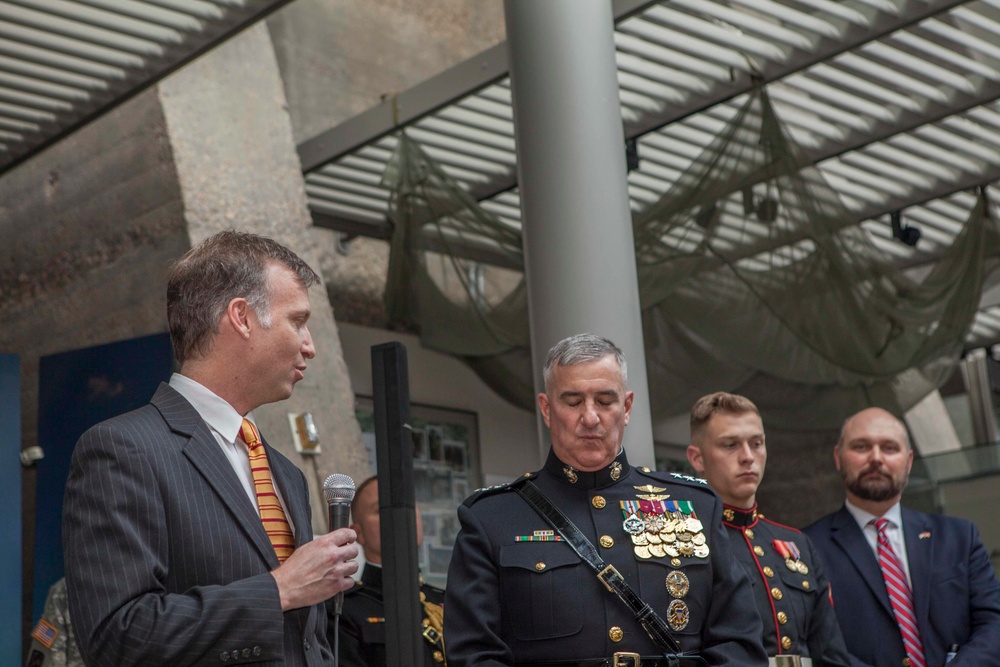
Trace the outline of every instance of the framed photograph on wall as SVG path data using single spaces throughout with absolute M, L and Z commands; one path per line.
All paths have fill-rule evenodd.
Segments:
M 479 464 L 478 417 L 472 412 L 411 403 L 409 424 L 413 445 L 413 473 L 415 498 L 420 511 L 423 527 L 423 543 L 419 552 L 421 573 L 428 583 L 445 586 L 448 564 L 458 530 L 457 508 L 473 490 L 482 486 L 482 477 Z M 354 407 L 372 470 L 378 470 L 372 397 L 358 396 Z

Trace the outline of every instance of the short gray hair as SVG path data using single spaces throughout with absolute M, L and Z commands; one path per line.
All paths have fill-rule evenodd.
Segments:
M 568 366 L 580 363 L 599 360 L 613 354 L 621 370 L 622 385 L 627 385 L 627 364 L 624 354 L 621 349 L 608 339 L 591 333 L 582 333 L 564 339 L 551 348 L 547 356 L 543 371 L 545 389 L 548 389 L 552 371 L 555 366 Z

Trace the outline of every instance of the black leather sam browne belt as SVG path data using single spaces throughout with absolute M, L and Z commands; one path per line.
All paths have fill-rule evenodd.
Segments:
M 665 651 L 666 656 L 646 658 L 633 653 L 616 653 L 614 657 L 593 660 L 541 663 L 536 666 L 549 665 L 564 667 L 703 667 L 708 666 L 700 657 L 681 655 L 680 646 L 661 617 L 636 594 L 613 565 L 605 563 L 592 543 L 587 539 L 564 513 L 552 504 L 544 494 L 529 480 L 516 487 L 518 492 L 563 538 L 573 549 L 596 573 L 599 581 L 625 604 L 656 646 Z

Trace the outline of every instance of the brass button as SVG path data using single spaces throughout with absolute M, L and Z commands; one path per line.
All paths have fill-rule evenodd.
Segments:
M 650 472 L 650 468 L 643 466 L 644 467 L 640 467 L 640 470 L 645 473 L 649 473 Z
M 784 611 L 780 611 L 779 613 L 778 611 L 777 617 L 779 624 L 783 625 L 787 623 L 788 619 L 787 615 Z
M 679 567 L 683 564 L 679 558 L 673 557 L 670 562 L 673 567 Z
M 902 663 L 903 667 L 911 667 L 911 661 L 909 657 L 902 659 Z
M 614 542 L 613 538 L 607 535 L 602 535 L 600 538 L 600 545 L 605 548 L 610 548 L 614 546 Z
M 754 534 L 752 529 L 748 528 L 747 527 L 744 531 L 746 536 L 750 539 L 754 539 Z
M 790 649 L 792 645 L 792 641 L 790 637 L 784 636 L 781 641 L 782 648 L 786 650 Z
M 765 575 L 766 576 L 770 578 L 774 576 L 774 572 L 773 569 L 768 566 L 765 566 L 762 571 Z
M 776 600 L 781 600 L 783 596 L 782 592 L 779 588 L 775 587 L 771 589 L 771 593 L 772 597 Z
M 610 628 L 608 635 L 611 641 L 616 643 L 622 641 L 624 634 L 621 628 L 617 626 L 614 626 Z
M 758 545 L 753 548 L 755 554 L 759 557 L 765 556 L 764 555 L 764 551 L 762 547 Z
M 598 509 L 602 509 L 607 505 L 606 499 L 602 496 L 596 494 L 591 501 L 594 508 Z
M 439 650 L 435 650 L 433 653 L 433 658 L 436 663 L 444 663 L 444 657 L 443 653 Z
M 540 562 L 536 563 L 535 568 L 539 572 L 544 570 L 546 568 L 546 564 L 543 562 Z
M 803 587 L 807 590 L 811 589 L 810 588 L 810 582 L 806 580 L 805 579 L 802 583 Z

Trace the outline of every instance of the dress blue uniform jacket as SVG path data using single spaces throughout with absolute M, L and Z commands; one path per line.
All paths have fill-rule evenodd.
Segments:
M 768 656 L 795 655 L 812 658 L 814 667 L 849 667 L 850 660 L 834 611 L 827 580 L 817 554 L 809 538 L 797 529 L 774 522 L 758 513 L 756 504 L 748 510 L 724 505 L 723 520 L 729 532 L 736 558 L 743 565 L 754 588 L 754 595 L 764 626 L 763 644 Z M 797 551 L 791 559 L 787 555 L 791 550 Z
M 915 614 L 928 667 L 943 667 L 950 645 L 959 645 L 958 653 L 947 667 L 984 667 L 1000 664 L 1000 589 L 987 552 L 974 525 L 963 519 L 922 513 L 903 507 L 902 512 L 903 529 L 913 592 Z M 845 508 L 821 519 L 805 529 L 819 552 L 832 587 L 836 613 L 854 666 L 896 667 L 904 664 L 905 652 L 876 556 L 854 518 Z
M 162 383 L 149 405 L 94 426 L 81 437 L 75 449 L 67 485 L 63 524 L 64 549 L 69 606 L 79 646 L 88 666 L 242 665 L 320 667 L 333 662 L 326 636 L 326 611 L 323 603 L 282 613 L 277 584 L 270 572 L 280 565 L 254 505 L 211 431 L 194 407 L 171 386 Z M 270 468 L 294 527 L 297 547 L 313 539 L 306 479 L 297 467 L 265 442 Z
M 354 587 L 345 592 L 339 626 L 339 667 L 386 667 L 387 660 L 386 626 L 382 567 L 366 562 L 361 578 Z M 424 613 L 422 619 L 425 623 L 422 640 L 422 660 L 413 661 L 413 667 L 435 667 L 445 662 L 445 655 L 442 649 L 443 643 L 425 628 L 429 626 L 433 629 L 433 625 Z M 420 591 L 422 605 L 428 603 L 439 606 L 443 603 L 444 590 L 421 582 Z M 336 619 L 333 615 L 334 606 L 331 602 L 328 606 L 328 634 L 332 633 Z M 330 635 L 330 645 L 334 644 L 334 638 Z
M 730 543 L 722 526 L 722 502 L 701 480 L 630 467 L 623 451 L 610 466 L 595 472 L 566 471 L 566 467 L 551 451 L 543 470 L 526 475 L 553 504 L 561 509 L 598 550 L 603 560 L 615 566 L 631 587 L 665 619 L 677 626 L 672 632 L 684 653 L 699 654 L 711 665 L 721 667 L 762 667 L 768 663 L 761 643 L 762 627 L 747 577 L 733 557 Z M 565 542 L 525 540 L 552 528 L 516 491 L 514 484 L 478 491 L 458 509 L 461 527 L 451 560 L 445 603 L 445 633 L 449 666 L 484 665 L 515 665 L 521 663 L 608 658 L 617 652 L 632 652 L 644 656 L 663 656 L 625 605 L 598 580 L 594 572 Z M 647 488 L 649 484 L 672 501 L 689 501 L 702 524 L 709 551 L 708 557 L 639 557 L 623 524 L 625 517 L 619 501 L 636 501 L 638 495 L 655 493 Z M 677 572 L 672 579 L 690 582 L 686 590 L 669 589 L 667 576 Z

